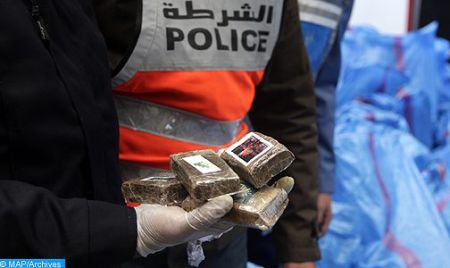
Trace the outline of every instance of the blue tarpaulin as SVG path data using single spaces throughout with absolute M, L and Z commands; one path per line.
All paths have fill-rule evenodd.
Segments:
M 344 39 L 342 46 L 343 58 L 342 69 L 337 92 L 337 107 L 335 138 L 336 170 L 336 191 L 333 197 L 334 218 L 329 231 L 320 241 L 323 259 L 318 263 L 318 267 L 406 267 L 410 268 L 427 267 L 433 268 L 450 267 L 450 133 L 450 68 L 446 61 L 449 55 L 449 42 L 436 37 L 437 24 L 432 24 L 419 31 L 401 37 L 387 36 L 365 27 L 352 28 Z
M 342 107 L 338 115 L 337 125 L 335 133 L 337 170 L 336 184 L 336 192 L 333 199 L 337 207 L 330 231 L 322 240 L 323 261 L 319 263 L 320 267 L 450 267 L 450 240 L 443 221 L 438 211 L 433 197 L 426 184 L 416 163 L 416 158 L 428 153 L 428 149 L 408 133 L 408 128 L 405 120 L 397 114 L 379 109 L 374 106 L 358 102 L 354 102 Z M 340 245 L 348 245 L 356 251 L 344 249 Z
M 430 148 L 433 146 L 434 127 L 438 120 L 438 105 L 439 95 L 443 90 L 445 81 L 444 76 L 449 47 L 449 43 L 436 37 L 437 24 L 433 23 L 417 32 L 411 33 L 403 37 L 398 37 L 383 35 L 368 27 L 356 27 L 347 33 L 342 44 L 343 60 L 340 79 L 337 90 L 337 105 L 341 106 L 349 101 L 362 97 L 366 97 L 374 93 L 384 93 L 394 96 L 403 102 L 404 108 L 401 113 L 406 119 L 410 126 L 410 130 L 419 140 Z

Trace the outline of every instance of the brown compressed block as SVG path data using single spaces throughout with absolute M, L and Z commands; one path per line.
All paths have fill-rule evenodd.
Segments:
M 196 200 L 190 196 L 187 196 L 185 200 L 182 202 L 181 206 L 185 211 L 189 212 L 200 206 L 206 202 L 204 201 L 202 201 Z
M 188 194 L 181 182 L 175 177 L 175 174 L 169 172 L 164 174 L 158 174 L 158 176 L 147 177 L 142 179 L 135 179 L 126 181 L 122 185 L 122 192 L 126 202 L 135 202 L 143 204 L 156 204 L 172 206 L 175 205 L 180 206 L 183 201 L 188 195 Z
M 266 185 L 271 178 L 283 171 L 292 163 L 295 158 L 292 152 L 291 152 L 283 145 L 274 139 L 257 132 L 251 132 L 224 151 L 222 152 L 221 156 L 234 171 L 244 180 L 248 182 L 258 189 Z
M 261 230 L 267 230 L 273 227 L 284 211 L 288 203 L 288 194 L 282 189 L 273 187 L 265 186 L 260 189 L 256 189 L 247 183 L 242 182 L 241 187 L 241 192 L 233 196 L 234 202 L 233 207 L 229 213 L 224 218 L 224 220 L 240 225 Z
M 226 194 L 232 193 L 238 191 L 240 187 L 240 181 L 238 176 L 213 150 L 202 150 L 198 151 L 189 152 L 171 155 L 170 160 L 172 169 L 183 184 L 191 197 L 197 200 L 205 200 Z

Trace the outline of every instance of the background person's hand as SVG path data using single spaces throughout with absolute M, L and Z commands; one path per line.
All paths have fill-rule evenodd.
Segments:
M 143 257 L 161 250 L 167 247 L 172 246 L 209 235 L 218 235 L 230 229 L 230 225 L 218 221 L 232 208 L 233 202 L 231 196 L 221 196 L 210 200 L 206 203 L 190 212 L 185 212 L 181 207 L 169 207 L 158 205 L 141 205 L 135 208 L 137 216 L 138 233 L 137 252 Z
M 323 236 L 327 231 L 331 222 L 332 218 L 332 208 L 331 203 L 332 203 L 331 199 L 331 195 L 327 193 L 319 193 L 318 198 L 317 205 L 318 211 L 317 220 L 318 226 L 319 236 Z

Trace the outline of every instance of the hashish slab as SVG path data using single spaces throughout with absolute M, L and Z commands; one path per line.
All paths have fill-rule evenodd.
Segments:
M 258 189 L 267 184 L 270 179 L 284 170 L 292 163 L 295 158 L 292 152 L 291 152 L 283 145 L 276 140 L 268 136 L 255 132 L 251 132 L 224 151 L 222 152 L 221 156 L 234 171 L 244 180 L 248 182 Z
M 238 176 L 213 150 L 200 150 L 172 155 L 170 157 L 172 169 L 183 184 L 192 198 L 203 201 L 208 199 L 238 191 L 240 187 L 240 181 Z
M 233 207 L 229 213 L 224 218 L 224 220 L 232 222 L 236 224 L 252 228 L 256 228 L 262 230 L 267 230 L 273 227 L 284 211 L 288 203 L 288 194 L 282 189 L 273 187 L 265 186 L 260 189 L 256 189 L 247 183 L 243 182 L 241 185 L 241 192 L 233 196 L 234 202 Z
M 180 206 L 183 201 L 188 195 L 188 194 L 181 182 L 176 177 L 174 173 L 167 173 L 141 179 L 135 179 L 127 181 L 122 184 L 122 192 L 126 202 L 135 202 L 143 204 L 156 204 L 172 206 L 172 205 L 176 205 Z

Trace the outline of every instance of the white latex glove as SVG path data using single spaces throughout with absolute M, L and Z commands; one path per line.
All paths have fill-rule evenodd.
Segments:
M 210 200 L 201 206 L 190 212 L 185 212 L 182 208 L 173 206 L 168 207 L 159 205 L 149 205 L 144 204 L 136 207 L 138 236 L 137 243 L 137 252 L 143 257 L 161 250 L 167 247 L 172 246 L 209 235 L 218 235 L 230 229 L 230 225 L 218 221 L 232 208 L 233 200 L 230 196 L 222 196 Z
M 295 182 L 293 178 L 288 176 L 284 176 L 274 183 L 274 187 L 281 189 L 284 189 L 288 195 L 290 193 L 294 186 Z

